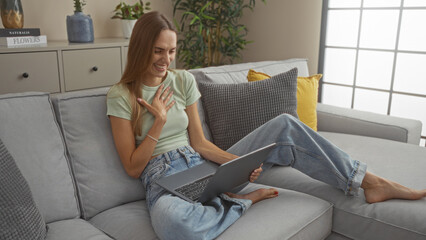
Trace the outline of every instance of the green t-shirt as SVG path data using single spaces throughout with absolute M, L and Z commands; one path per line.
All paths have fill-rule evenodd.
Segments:
M 170 101 L 175 100 L 175 104 L 167 113 L 167 121 L 164 126 L 160 135 L 159 139 L 152 156 L 164 153 L 182 146 L 190 145 L 187 131 L 188 123 L 188 118 L 185 111 L 186 107 L 196 102 L 201 95 L 197 88 L 193 75 L 186 71 L 182 70 L 168 70 L 166 79 L 163 82 L 165 90 L 169 85 L 174 93 Z M 107 115 L 114 116 L 130 120 L 132 111 L 129 99 L 129 93 L 126 87 L 118 83 L 111 87 L 107 95 Z M 146 136 L 146 135 L 153 125 L 155 118 L 150 112 L 144 109 L 142 113 L 142 134 L 136 137 L 136 145 L 138 146 Z M 151 104 L 155 94 L 160 85 L 155 87 L 151 87 L 142 85 L 142 98 Z

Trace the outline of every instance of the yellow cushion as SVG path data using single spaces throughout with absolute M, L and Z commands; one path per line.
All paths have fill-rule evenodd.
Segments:
M 316 74 L 309 77 L 297 77 L 297 113 L 301 121 L 310 127 L 317 132 L 317 114 L 316 110 L 318 95 L 319 80 L 320 80 L 323 74 Z M 247 76 L 248 81 L 257 81 L 267 79 L 271 77 L 264 73 L 253 71 L 255 70 L 250 69 Z
M 249 82 L 253 81 L 257 81 L 266 79 L 270 79 L 268 78 L 272 77 L 267 74 L 259 72 L 257 72 L 252 69 L 250 69 L 248 73 L 247 78 Z

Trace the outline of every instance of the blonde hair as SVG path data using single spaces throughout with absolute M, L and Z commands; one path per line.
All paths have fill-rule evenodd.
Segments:
M 129 90 L 129 100 L 132 108 L 131 123 L 134 136 L 141 135 L 142 125 L 142 119 L 141 115 L 143 108 L 137 101 L 137 98 L 142 98 L 141 81 L 143 74 L 148 70 L 153 52 L 154 45 L 161 31 L 168 30 L 176 31 L 172 23 L 161 13 L 154 11 L 142 15 L 135 24 L 129 43 L 126 67 L 119 83 Z

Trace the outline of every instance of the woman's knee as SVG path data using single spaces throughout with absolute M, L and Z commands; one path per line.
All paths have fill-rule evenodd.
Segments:
M 285 129 L 289 126 L 296 124 L 297 124 L 297 118 L 289 114 L 285 113 L 284 113 L 282 114 L 281 114 L 272 120 L 273 126 L 273 128 L 278 129 Z
M 291 122 L 297 121 L 297 118 L 290 114 L 286 113 L 282 113 L 282 114 L 278 116 L 282 121 Z

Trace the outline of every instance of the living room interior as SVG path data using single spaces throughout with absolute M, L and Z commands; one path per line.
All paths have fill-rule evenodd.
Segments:
M 241 62 L 250 62 L 270 60 L 280 60 L 294 58 L 308 58 L 308 66 L 310 74 L 323 73 L 327 71 L 324 67 L 325 61 L 325 44 L 326 27 L 322 15 L 327 13 L 323 8 L 323 1 L 314 0 L 286 1 L 269 0 L 265 2 L 258 1 L 252 11 L 246 9 L 240 22 L 248 27 L 247 39 L 251 41 L 241 53 L 242 57 Z M 369 85 L 375 84 L 360 84 L 353 88 L 339 88 L 339 84 L 352 85 L 354 74 L 342 75 L 346 80 L 330 80 L 331 85 L 326 85 L 330 91 L 335 91 L 335 96 L 330 95 L 323 97 L 324 103 L 346 107 L 417 119 L 426 124 L 426 117 L 423 112 L 405 110 L 410 103 L 415 102 L 416 108 L 421 109 L 425 106 L 424 86 L 418 81 L 413 80 L 409 82 L 411 89 L 419 88 L 419 91 L 401 91 L 412 95 L 395 95 L 402 98 L 400 104 L 395 104 L 395 108 L 402 110 L 392 110 L 389 98 L 393 96 L 382 92 L 390 86 L 378 87 L 374 85 L 376 92 L 369 95 Z M 41 29 L 42 34 L 46 34 L 48 41 L 67 40 L 65 21 L 65 17 L 72 14 L 72 1 L 64 1 L 52 3 L 46 0 L 39 2 L 22 0 L 25 14 L 25 27 L 36 27 Z M 88 0 L 83 11 L 91 15 L 93 22 L 95 39 L 108 38 L 119 38 L 123 36 L 120 21 L 111 18 L 113 9 L 121 1 L 115 0 L 106 0 L 100 4 Z M 402 1 L 398 0 L 389 2 L 382 5 L 366 0 L 364 4 L 367 10 L 388 10 L 393 11 L 388 19 L 395 26 L 385 32 L 387 37 L 396 40 L 396 29 L 398 22 L 399 12 L 397 8 Z M 151 9 L 161 12 L 173 20 L 173 6 L 170 0 L 151 1 Z M 359 5 L 362 1 L 346 1 L 333 7 L 336 1 L 328 1 L 324 4 L 331 4 L 330 9 L 344 10 L 348 10 Z M 410 0 L 404 2 L 407 10 L 422 11 L 420 5 L 416 5 L 416 1 Z M 348 20 L 347 25 L 355 30 L 341 32 L 347 35 L 360 29 L 352 20 Z M 359 103 L 350 97 L 355 97 L 355 93 L 359 96 L 367 94 L 366 99 L 363 103 Z M 395 47 L 388 48 L 360 47 L 364 49 L 395 50 Z M 421 146 L 425 146 L 426 130 L 423 129 L 422 134 Z M 387 106 L 370 107 L 372 101 Z M 323 80 L 327 81 L 327 75 L 335 77 L 336 73 L 329 73 L 323 76 Z M 352 64 L 347 64 L 347 71 L 353 71 Z M 175 60 L 176 67 L 182 67 L 179 60 Z M 413 37 L 423 39 L 420 33 Z M 347 45 L 336 44 L 337 48 Z M 354 22 L 361 18 L 355 16 Z M 417 52 L 411 49 L 407 52 Z M 341 31 L 344 29 L 337 29 L 334 31 Z M 364 14 L 364 20 L 368 16 Z M 395 44 L 391 40 L 389 44 Z M 423 46 L 419 46 L 420 52 Z M 335 100 L 340 97 L 341 101 Z M 392 69 L 392 65 L 387 67 Z M 380 24 L 376 26 L 380 28 Z
M 423 170 L 426 165 L 426 87 L 423 80 L 407 80 L 408 89 L 398 83 L 397 56 L 408 57 L 414 54 L 421 56 L 415 66 L 422 66 L 425 48 L 396 50 L 399 43 L 396 32 L 403 31 L 402 11 L 419 12 L 419 19 L 426 15 L 426 4 L 421 0 L 323 0 L 257 0 L 253 11 L 246 9 L 241 22 L 249 28 L 247 39 L 252 41 L 242 52 L 241 66 L 236 70 L 240 76 L 252 68 L 272 76 L 297 66 L 300 74 L 306 77 L 322 73 L 325 89 L 319 89 L 323 102 L 318 104 L 318 132 L 355 157 L 366 161 L 373 172 L 408 186 L 419 189 L 426 188 Z M 94 236 L 100 239 L 157 239 L 144 207 L 144 196 L 134 192 L 141 184 L 128 179 L 123 171 L 110 170 L 111 166 L 119 168 L 110 133 L 98 129 L 109 127 L 109 122 L 98 116 L 105 115 L 99 108 L 104 103 L 107 87 L 118 81 L 121 73 L 117 73 L 107 84 L 98 84 L 101 88 L 87 87 L 87 91 L 77 87 L 64 90 L 64 73 L 60 73 L 60 90 L 52 90 L 53 95 L 16 92 L 0 96 L 0 138 L 15 159 L 31 190 L 35 201 L 49 229 L 47 239 L 89 239 Z M 337 240 L 360 239 L 426 239 L 426 199 L 410 202 L 395 199 L 381 204 L 366 205 L 363 194 L 349 199 L 335 189 L 292 170 L 276 167 L 261 179 L 260 184 L 273 185 L 279 180 L 280 198 L 268 206 L 264 224 L 272 224 L 274 230 L 263 239 L 276 239 L 283 235 L 285 239 L 320 239 Z M 67 42 L 66 16 L 73 14 L 73 0 L 21 0 L 25 17 L 24 28 L 39 28 L 48 42 Z M 333 72 L 332 64 L 339 64 L 338 60 L 326 62 L 325 57 L 332 57 L 333 50 L 350 50 L 357 53 L 347 61 L 375 56 L 366 53 L 377 52 L 388 54 L 386 61 L 390 61 L 391 70 L 385 70 L 389 80 L 382 85 L 369 84 L 358 77 L 367 75 L 354 69 L 364 67 L 361 63 L 353 64 L 349 74 L 338 75 L 347 69 Z M 120 22 L 112 17 L 114 8 L 121 0 L 87 0 L 83 11 L 93 19 L 95 43 L 103 39 L 120 39 L 111 45 L 123 51 L 126 47 Z M 388 19 L 396 21 L 394 38 L 391 47 L 369 46 L 360 45 L 361 24 L 369 15 L 384 10 L 392 11 Z M 219 239 L 258 239 L 256 215 L 265 214 L 260 205 L 222 235 Z M 25 134 L 16 128 L 26 121 L 13 123 L 13 117 L 27 117 L 37 113 L 38 106 L 45 115 L 53 114 L 50 118 L 34 120 L 46 133 L 29 140 L 14 139 L 12 128 L 19 134 Z M 357 24 L 356 37 L 345 31 L 344 37 L 327 41 L 324 17 L 338 19 L 338 10 L 349 14 L 342 18 L 356 20 L 348 23 Z M 220 82 L 220 78 L 227 78 L 227 69 L 191 69 L 196 79 Z M 151 0 L 150 8 L 173 19 L 173 0 Z M 15 145 L 33 145 L 37 140 L 51 138 L 39 148 L 44 151 L 35 155 L 47 158 L 31 162 L 31 148 L 22 150 Z M 45 170 L 51 168 L 49 161 L 58 162 L 59 173 L 39 179 Z M 7 103 L 16 101 L 24 107 L 25 113 L 14 111 Z M 83 143 L 93 144 L 98 149 L 109 149 L 104 153 L 92 153 Z M 425 70 L 419 67 L 408 77 L 424 76 Z M 66 71 L 65 60 L 59 59 L 58 71 Z M 91 121 L 91 116 L 100 124 L 83 126 L 82 121 Z M 295 218 L 294 222 L 277 213 L 286 211 Z M 355 45 L 344 45 L 345 38 L 357 39 Z M 420 40 L 426 40 L 425 30 L 418 30 Z M 357 103 L 357 96 L 366 96 L 367 102 Z M 330 29 L 341 31 L 340 26 L 328 25 Z M 52 102 L 52 108 L 44 103 L 45 98 Z M 182 68 L 183 64 L 176 60 L 175 67 Z M 289 225 L 285 228 L 276 222 L 281 221 Z M 14 50 L 2 48 L 6 55 Z M 55 159 L 44 154 L 54 152 Z M 62 188 L 52 185 L 56 179 Z M 60 47 L 59 52 L 67 52 L 66 47 Z M 376 100 L 382 105 L 367 104 Z M 241 81 L 233 75 L 231 81 Z M 97 159 L 86 165 L 88 159 Z M 77 119 L 79 114 L 88 116 Z M 116 175 L 108 179 L 107 174 Z M 66 236 L 71 229 L 75 232 Z M 127 0 L 131 4 L 137 0 Z M 366 8 L 361 12 L 361 4 Z M 53 126 L 43 126 L 47 122 Z M 109 184 L 116 181 L 121 184 Z M 208 125 L 202 117 L 203 124 Z M 113 156 L 111 161 L 106 157 Z

